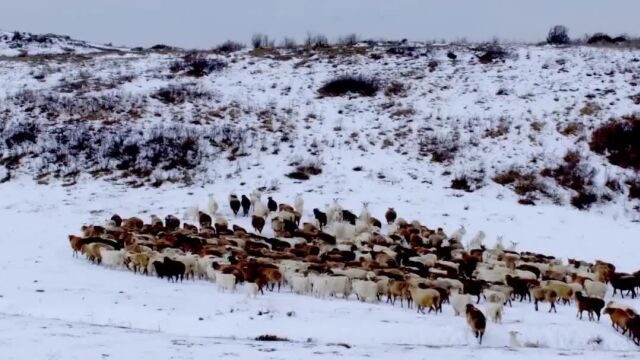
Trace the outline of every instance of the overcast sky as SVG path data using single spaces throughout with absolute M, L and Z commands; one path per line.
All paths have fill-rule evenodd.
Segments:
M 307 32 L 322 33 L 333 39 L 348 33 L 355 33 L 364 38 L 408 39 L 415 40 L 466 38 L 470 40 L 488 40 L 495 36 L 509 40 L 541 41 L 551 25 L 563 24 L 569 27 L 571 36 L 580 37 L 586 33 L 598 32 L 640 34 L 640 0 L 381 0 L 128 0 L 0 0 L 0 29 L 28 31 L 38 33 L 57 33 L 95 42 L 131 46 L 148 46 L 159 43 L 187 47 L 208 48 L 231 38 L 248 43 L 252 34 L 259 32 L 265 33 L 278 40 L 285 36 L 291 36 L 301 41 Z

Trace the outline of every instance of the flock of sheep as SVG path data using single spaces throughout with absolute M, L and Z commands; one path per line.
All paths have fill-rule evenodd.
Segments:
M 69 235 L 69 240 L 75 256 L 79 251 L 92 261 L 113 268 L 122 268 L 175 281 L 198 278 L 213 281 L 223 291 L 235 291 L 239 284 L 251 296 L 288 285 L 295 294 L 306 294 L 321 298 L 356 295 L 359 301 L 396 303 L 421 312 L 442 312 L 443 304 L 450 304 L 456 316 L 463 315 L 480 344 L 488 319 L 500 324 L 504 310 L 513 301 L 532 301 L 536 312 L 540 302 L 549 303 L 549 312 L 556 311 L 556 304 L 575 304 L 580 320 L 586 311 L 590 320 L 599 320 L 603 309 L 610 317 L 613 326 L 640 346 L 640 317 L 634 309 L 617 302 L 604 300 L 611 286 L 614 296 L 635 298 L 640 282 L 640 271 L 631 274 L 618 272 L 613 264 L 601 261 L 593 263 L 572 259 L 566 264 L 552 256 L 515 250 L 516 242 L 505 248 L 500 237 L 491 249 L 483 245 L 484 233 L 480 232 L 464 245 L 462 239 L 466 232 L 464 226 L 448 236 L 441 228 L 432 229 L 416 221 L 409 222 L 397 216 L 393 207 L 385 212 L 386 234 L 382 232 L 382 222 L 371 215 L 366 202 L 359 215 L 341 207 L 336 200 L 323 211 L 313 208 L 313 217 L 302 223 L 304 201 L 299 193 L 292 204 L 277 203 L 270 196 L 265 203 L 260 192 L 255 191 L 248 196 L 229 195 L 229 205 L 235 216 L 251 216 L 252 232 L 237 225 L 230 227 L 213 195 L 209 195 L 208 213 L 194 207 L 187 210 L 182 223 L 176 216 L 169 215 L 163 220 L 152 214 L 150 224 L 137 217 L 125 218 L 114 214 L 106 225 L 82 226 L 82 236 Z M 274 236 L 261 235 L 268 220 Z M 476 306 L 483 298 L 484 312 Z

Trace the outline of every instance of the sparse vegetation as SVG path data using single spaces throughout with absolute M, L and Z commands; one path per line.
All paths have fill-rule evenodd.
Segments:
M 344 75 L 328 81 L 318 90 L 318 93 L 323 96 L 331 97 L 336 96 L 343 96 L 349 94 L 357 94 L 363 96 L 374 96 L 378 91 L 380 86 L 378 80 L 374 78 L 370 78 L 360 75 Z
M 209 58 L 200 53 L 194 52 L 186 55 L 180 60 L 172 63 L 170 66 L 170 71 L 174 73 L 181 72 L 188 76 L 197 77 L 202 77 L 221 70 L 224 69 L 227 65 L 223 60 L 215 58 Z
M 590 147 L 592 151 L 605 156 L 612 164 L 626 168 L 640 170 L 640 118 L 633 116 L 629 116 L 619 119 L 610 121 L 597 128 L 591 135 Z
M 560 25 L 556 25 L 549 30 L 547 37 L 547 43 L 554 45 L 562 45 L 569 44 L 570 40 L 567 27 Z

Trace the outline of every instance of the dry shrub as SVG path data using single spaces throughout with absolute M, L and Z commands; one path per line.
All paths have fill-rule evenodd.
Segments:
M 633 116 L 628 116 L 617 120 L 612 120 L 596 129 L 592 134 L 590 144 L 591 150 L 599 154 L 606 156 L 610 163 L 626 168 L 640 170 L 640 118 Z
M 344 75 L 331 80 L 325 83 L 318 91 L 320 95 L 332 97 L 337 96 L 343 96 L 349 94 L 349 93 L 356 94 L 363 96 L 374 96 L 378 91 L 380 86 L 377 79 L 365 77 L 361 75 Z
M 266 334 L 264 335 L 256 336 L 255 341 L 278 341 L 289 342 L 290 340 L 286 338 L 277 336 L 275 335 Z
M 576 135 L 584 129 L 584 125 L 582 123 L 576 122 L 570 122 L 572 123 L 568 123 L 565 127 L 560 129 L 559 131 L 562 135 L 567 136 L 574 136 Z
M 406 96 L 407 92 L 407 86 L 402 83 L 402 82 L 397 81 L 393 81 L 385 88 L 384 92 L 385 96 L 389 97 L 396 96 L 400 97 L 405 96 Z
M 542 170 L 541 175 L 552 178 L 561 186 L 572 190 L 576 193 L 571 200 L 571 204 L 578 209 L 586 209 L 598 200 L 598 196 L 593 191 L 593 179 L 595 175 L 595 170 L 588 165 L 588 163 L 582 161 L 580 154 L 576 151 L 570 151 L 563 158 L 564 162 L 554 169 L 548 168 Z

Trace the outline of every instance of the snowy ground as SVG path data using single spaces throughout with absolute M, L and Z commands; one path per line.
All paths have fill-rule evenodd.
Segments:
M 502 325 L 489 324 L 484 344 L 479 348 L 462 317 L 455 317 L 449 305 L 444 305 L 444 315 L 417 315 L 415 311 L 385 304 L 364 304 L 351 299 L 320 300 L 283 291 L 251 299 L 242 294 L 220 293 L 211 282 L 200 281 L 171 284 L 159 279 L 93 265 L 85 260 L 72 257 L 66 235 L 78 232 L 80 224 L 101 221 L 116 211 L 124 215 L 181 214 L 186 206 L 196 204 L 205 205 L 208 190 L 224 195 L 235 185 L 221 184 L 206 188 L 129 189 L 92 181 L 69 187 L 36 185 L 25 179 L 0 185 L 0 216 L 7 232 L 0 242 L 4 250 L 0 255 L 0 270 L 3 276 L 0 298 L 0 342 L 6 359 L 131 358 L 132 354 L 142 354 L 144 358 L 199 358 L 213 354 L 249 358 L 295 359 L 304 357 L 389 358 L 400 356 L 419 359 L 428 354 L 459 358 L 480 354 L 483 358 L 493 356 L 606 358 L 633 357 L 639 349 L 611 328 L 606 317 L 598 323 L 576 320 L 574 306 L 558 306 L 558 314 L 547 314 L 545 304 L 537 314 L 530 303 L 517 303 L 507 309 Z M 405 197 L 406 203 L 395 204 L 401 216 L 445 223 L 449 231 L 462 222 L 472 231 L 483 228 L 493 240 L 498 229 L 510 240 L 519 240 L 518 248 L 571 255 L 588 260 L 598 257 L 613 261 L 624 270 L 635 270 L 634 255 L 623 249 L 639 231 L 638 224 L 627 224 L 563 208 L 505 206 L 505 201 L 486 199 L 464 211 L 464 206 L 476 202 L 453 197 L 431 195 L 428 207 L 424 206 L 420 197 Z M 391 186 L 377 189 L 364 181 L 345 202 L 358 210 L 358 199 L 371 198 L 373 214 L 380 217 L 386 203 L 401 198 L 404 189 Z M 256 342 L 251 339 L 265 333 L 288 338 L 292 342 Z M 522 348 L 508 349 L 510 330 L 519 331 Z M 327 197 L 314 192 L 305 194 L 307 208 Z M 602 231 L 609 234 L 607 246 L 582 246 L 578 244 L 596 244 Z M 303 189 L 293 186 L 285 193 L 273 193 L 276 199 L 286 198 Z M 326 192 L 335 190 L 334 185 L 327 185 Z M 231 212 L 221 200 L 225 214 Z M 237 223 L 247 225 L 246 219 L 238 219 Z M 554 234 L 566 227 L 561 236 Z

